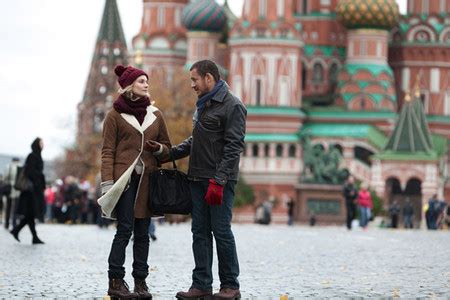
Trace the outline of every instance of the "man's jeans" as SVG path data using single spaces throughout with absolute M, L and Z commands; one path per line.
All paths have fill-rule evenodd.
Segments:
M 217 250 L 219 271 L 219 276 L 221 284 L 221 288 L 228 288 L 239 289 L 238 277 L 239 273 L 239 266 L 236 249 L 235 240 L 231 228 L 232 211 L 234 196 L 234 188 L 237 181 L 230 181 L 225 185 L 222 205 L 208 205 L 204 199 L 210 182 L 206 181 L 191 181 L 191 190 L 193 202 L 192 218 L 193 250 L 195 265 L 192 277 L 193 280 L 192 287 L 206 291 L 212 290 L 213 275 L 212 274 L 213 250 L 213 244 L 212 235 L 214 235 Z
M 109 265 L 109 279 L 118 278 L 124 279 L 125 273 L 125 268 L 123 267 L 125 260 L 125 251 L 130 239 L 132 232 L 134 232 L 133 253 L 133 268 L 132 277 L 140 279 L 145 279 L 148 275 L 148 266 L 147 262 L 149 249 L 149 240 L 148 231 L 150 218 L 140 219 L 134 217 L 134 204 L 139 182 L 139 178 L 133 176 L 128 188 L 122 195 L 116 206 L 117 218 L 117 230 L 113 241 L 111 250 L 108 261 Z

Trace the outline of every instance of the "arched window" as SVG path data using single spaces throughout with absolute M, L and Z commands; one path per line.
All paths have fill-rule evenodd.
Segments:
M 333 93 L 337 85 L 338 70 L 338 66 L 336 63 L 332 63 L 329 70 L 329 76 L 330 88 Z
M 277 144 L 276 149 L 276 157 L 282 157 L 283 155 L 283 146 L 281 144 Z
M 292 143 L 289 147 L 288 156 L 291 158 L 295 158 L 296 156 L 296 146 L 293 144 Z
M 254 144 L 252 147 L 252 157 L 258 157 L 259 148 L 257 144 Z
M 306 86 L 307 75 L 307 71 L 305 63 L 302 63 L 302 91 L 304 91 Z
M 270 146 L 269 144 L 265 144 L 264 147 L 264 155 L 265 157 L 269 157 L 270 155 Z
M 313 79 L 314 83 L 322 83 L 324 79 L 324 70 L 323 66 L 319 63 L 315 63 L 313 67 Z

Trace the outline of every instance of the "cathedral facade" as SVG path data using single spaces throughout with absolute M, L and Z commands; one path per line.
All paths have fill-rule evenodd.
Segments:
M 143 0 L 143 15 L 141 29 L 132 40 L 132 47 L 128 56 L 112 56 L 115 52 L 102 52 L 101 43 L 96 52 L 101 63 L 92 67 L 101 73 L 103 64 L 121 62 L 138 63 L 149 74 L 162 73 L 168 82 L 178 67 L 188 68 L 198 59 L 210 59 L 216 62 L 232 90 L 248 107 L 246 147 L 241 159 L 241 172 L 246 181 L 255 188 L 257 201 L 262 201 L 269 197 L 279 199 L 281 204 L 291 198 L 296 198 L 304 169 L 304 156 L 301 138 L 308 135 L 312 144 L 326 150 L 336 148 L 342 155 L 341 165 L 359 180 L 367 182 L 387 205 L 393 200 L 406 195 L 415 200 L 418 208 L 434 194 L 450 200 L 450 182 L 448 178 L 449 154 L 447 149 L 450 133 L 450 0 L 407 0 L 407 15 L 400 15 L 396 0 L 243 0 L 242 15 L 238 18 L 231 12 L 226 1 L 222 6 L 212 0 Z M 86 87 L 86 99 L 91 91 L 98 93 L 109 81 L 100 79 Z M 80 115 L 95 123 L 95 109 L 89 113 L 80 109 Z M 110 42 L 124 54 L 121 39 Z M 93 127 L 86 121 L 81 121 L 79 133 L 83 132 L 84 126 Z M 412 119 L 416 125 L 406 126 Z M 107 65 L 108 75 L 113 67 Z M 419 138 L 421 147 L 416 145 Z

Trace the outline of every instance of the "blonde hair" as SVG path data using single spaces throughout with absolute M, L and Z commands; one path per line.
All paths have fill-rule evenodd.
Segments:
M 133 101 L 134 101 L 140 98 L 135 95 L 132 90 L 133 88 L 134 83 L 130 85 L 122 89 L 123 88 L 119 88 L 118 92 L 120 95 L 124 95 L 127 98 Z M 150 100 L 151 105 L 154 105 L 155 103 L 156 102 L 152 100 L 150 95 L 151 94 L 147 93 L 147 96 Z

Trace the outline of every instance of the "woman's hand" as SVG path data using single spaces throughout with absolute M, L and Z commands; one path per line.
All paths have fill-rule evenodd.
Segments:
M 144 146 L 144 150 L 151 152 L 152 154 L 156 154 L 158 152 L 162 152 L 162 146 L 161 144 L 157 142 L 152 140 L 147 140 L 149 141 L 146 141 Z

